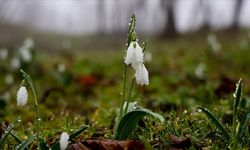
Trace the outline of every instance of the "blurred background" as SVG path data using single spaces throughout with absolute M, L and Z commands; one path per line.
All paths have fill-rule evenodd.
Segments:
M 97 35 L 111 35 L 115 39 L 125 35 L 127 31 L 129 17 L 134 13 L 137 18 L 137 31 L 141 34 L 147 34 L 147 38 L 154 36 L 169 38 L 175 37 L 179 34 L 215 30 L 238 30 L 238 28 L 248 28 L 250 25 L 250 0 L 125 0 L 58 0 L 44 0 L 40 1 L 34 0 L 0 0 L 0 44 L 5 45 L 11 44 L 11 41 L 17 41 L 26 36 L 30 36 L 39 41 L 38 46 L 42 44 L 48 44 L 47 37 L 44 39 L 40 39 L 44 33 L 59 34 L 63 41 L 65 37 L 73 37 Z M 54 42 L 54 50 L 58 48 Z

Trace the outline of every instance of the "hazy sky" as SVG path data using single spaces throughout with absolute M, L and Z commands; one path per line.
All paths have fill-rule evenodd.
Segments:
M 7 4 L 0 10 L 1 22 L 9 22 L 42 30 L 47 31 L 66 32 L 64 33 L 80 34 L 93 33 L 99 31 L 98 28 L 101 28 L 107 32 L 118 31 L 122 29 L 125 31 L 128 25 L 128 20 L 131 14 L 135 13 L 137 17 L 137 29 L 143 32 L 151 33 L 160 31 L 163 29 L 165 20 L 165 11 L 161 4 L 161 0 L 137 0 L 139 1 L 131 0 L 104 0 L 101 5 L 102 11 L 98 5 L 99 0 L 39 0 L 41 1 L 33 0 L 9 0 Z M 175 7 L 175 13 L 177 28 L 180 32 L 186 32 L 184 31 L 194 30 L 202 24 L 204 17 L 203 18 L 204 13 L 203 9 L 199 7 L 200 0 L 177 0 Z M 230 25 L 236 0 L 208 0 L 207 3 L 212 10 L 210 16 L 210 25 L 215 28 L 221 28 Z M 242 8 L 240 19 L 240 24 L 245 27 L 250 27 L 250 0 L 245 0 Z M 101 18 L 97 13 L 102 14 Z

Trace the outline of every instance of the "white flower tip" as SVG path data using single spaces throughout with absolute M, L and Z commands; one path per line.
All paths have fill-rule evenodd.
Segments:
M 140 66 L 139 66 L 136 71 L 136 74 L 135 75 L 137 84 L 140 84 L 141 86 L 146 85 L 150 84 L 149 83 L 148 71 L 147 70 L 144 64 Z
M 59 143 L 60 143 L 60 148 L 61 150 L 65 150 L 67 147 L 69 143 L 69 134 L 68 136 L 67 132 L 63 132 L 61 135 Z
M 27 104 L 28 98 L 28 94 L 27 90 L 25 86 L 21 86 L 17 92 L 17 105 L 19 106 L 23 106 Z

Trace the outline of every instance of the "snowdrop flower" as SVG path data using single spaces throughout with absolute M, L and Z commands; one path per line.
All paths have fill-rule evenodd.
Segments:
M 215 34 L 209 34 L 207 38 L 207 41 L 208 43 L 211 47 L 213 51 L 217 53 L 218 52 L 220 51 L 221 47 L 221 46 Z
M 11 74 L 7 74 L 5 77 L 5 83 L 9 85 L 13 83 L 14 80 L 12 75 Z
M 202 63 L 201 63 L 196 67 L 195 72 L 196 77 L 200 78 L 200 79 L 204 77 L 204 72 L 206 68 L 206 65 Z
M 28 48 L 22 46 L 19 50 L 20 54 L 21 57 L 24 62 L 30 62 L 32 58 L 32 55 Z
M 140 65 L 136 70 L 136 71 L 135 75 L 137 84 L 138 84 L 142 85 L 140 86 L 147 85 L 149 84 L 148 73 L 148 72 L 144 64 Z
M 142 49 L 136 41 L 132 41 L 129 46 L 126 53 L 125 61 L 124 61 L 127 65 L 131 64 L 134 69 L 136 70 L 138 66 L 141 66 L 139 65 L 143 64 L 143 51 Z
M 28 49 L 29 49 L 33 48 L 34 44 L 33 39 L 31 38 L 26 38 L 24 42 L 24 45 L 23 46 L 27 48 Z
M 8 56 L 8 50 L 5 48 L 1 49 L 0 50 L 0 58 L 1 60 L 5 60 Z
M 19 68 L 20 68 L 20 62 L 19 58 L 15 57 L 11 59 L 10 66 L 13 67 L 11 68 L 15 70 Z
M 65 132 L 64 131 L 61 135 L 59 143 L 60 143 L 60 148 L 61 150 L 65 150 L 67 148 L 69 141 L 68 142 L 69 138 L 69 135 Z
M 18 91 L 17 94 L 17 105 L 19 106 L 23 106 L 27 104 L 28 98 L 28 94 L 27 90 L 25 86 L 21 86 Z

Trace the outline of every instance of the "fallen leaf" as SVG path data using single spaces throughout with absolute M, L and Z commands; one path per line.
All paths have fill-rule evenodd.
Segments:
M 172 147 L 179 148 L 187 148 L 191 146 L 191 141 L 189 137 L 179 137 L 172 134 L 170 134 L 169 137 L 170 144 Z

